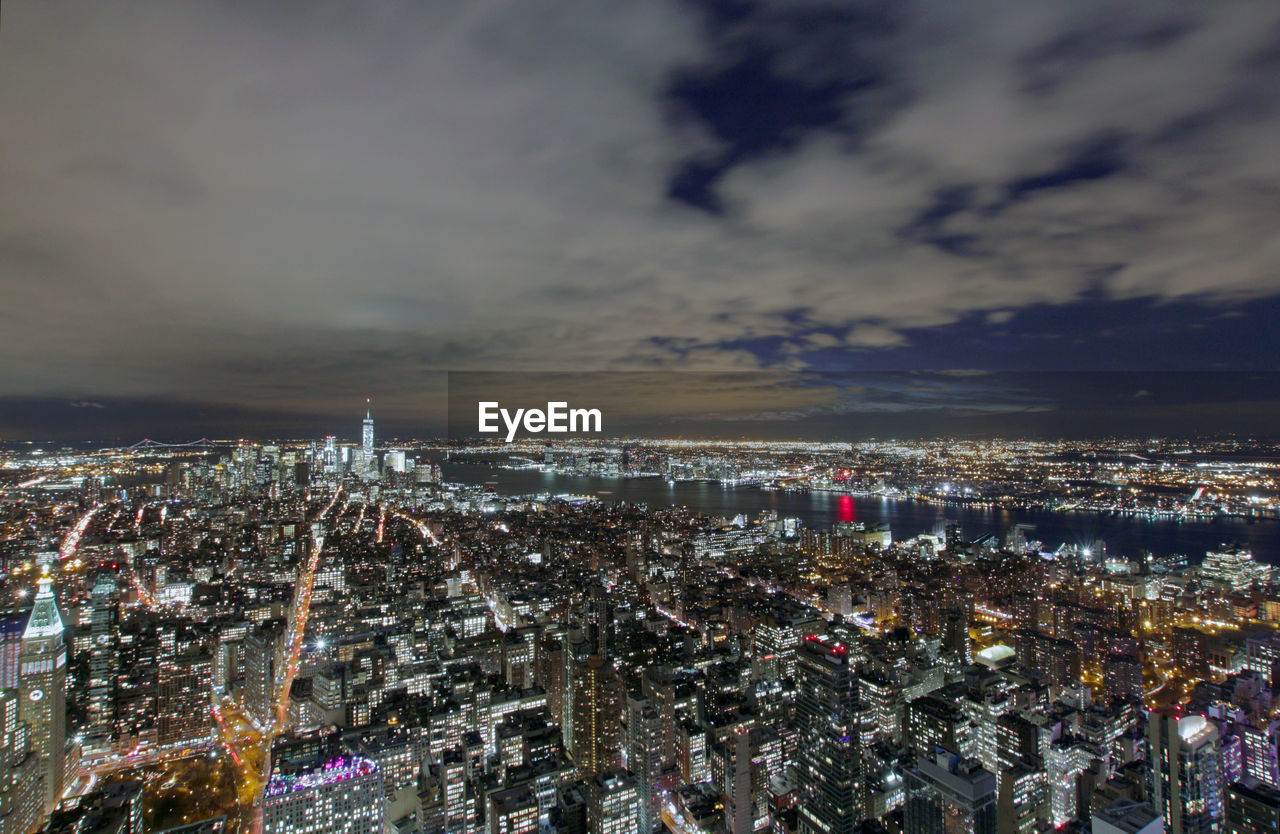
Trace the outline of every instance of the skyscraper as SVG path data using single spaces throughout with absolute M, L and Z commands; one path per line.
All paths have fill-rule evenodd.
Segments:
M 323 470 L 325 474 L 332 474 L 336 472 L 337 468 L 337 455 L 335 443 L 335 439 L 333 435 L 327 435 L 324 440 L 323 459 Z
M 1178 708 L 1153 711 L 1148 719 L 1147 738 L 1151 767 L 1150 771 L 1152 804 L 1164 817 L 1166 831 L 1170 834 L 1207 834 L 1218 830 L 1224 814 L 1224 793 L 1219 729 L 1202 715 L 1187 715 Z
M 861 712 L 847 648 L 841 644 L 828 642 L 811 635 L 805 638 L 798 654 L 798 689 L 796 703 L 796 729 L 799 740 L 798 763 L 800 790 L 798 804 L 800 834 L 851 834 L 863 818 L 865 807 L 863 786 L 861 738 Z
M 374 422 L 371 416 L 371 409 L 368 409 L 362 424 L 362 438 L 361 447 L 364 472 L 373 473 L 377 468 L 374 447 L 375 438 L 374 429 Z
M 661 776 L 663 761 L 663 730 L 661 717 L 647 698 L 627 696 L 626 743 L 627 767 L 635 775 L 641 790 L 640 831 L 650 832 L 660 820 L 660 812 L 658 782 Z
M 620 747 L 621 713 L 622 709 L 620 687 L 616 671 L 612 665 L 598 654 L 592 654 L 585 660 L 575 664 L 572 671 L 572 710 L 573 714 L 572 735 L 572 754 L 579 771 L 585 776 L 595 775 L 615 765 Z
M 274 620 L 263 624 L 244 638 L 245 677 L 243 703 L 246 710 L 261 726 L 268 727 L 274 718 L 276 676 L 279 672 L 285 637 L 285 623 L 281 620 Z
M 19 718 L 30 727 L 32 748 L 39 758 L 44 784 L 45 813 L 52 813 L 62 793 L 65 756 L 65 745 L 67 652 L 64 640 L 64 628 L 52 587 L 53 579 L 47 573 L 38 580 L 38 591 L 22 640 L 20 658 L 20 697 Z
M 770 804 L 769 779 L 783 770 L 782 740 L 772 729 L 760 726 L 749 728 L 743 723 L 725 735 L 723 741 L 715 743 L 712 749 L 712 773 L 719 786 L 725 817 L 725 830 L 730 834 L 748 834 L 769 827 Z
M 119 623 L 116 574 L 104 571 L 98 575 L 92 590 L 89 629 L 90 637 L 88 695 L 88 730 L 92 737 L 92 743 L 103 750 L 109 746 L 115 718 L 114 710 L 119 651 L 117 643 Z
M 945 612 L 942 624 L 941 645 L 940 652 L 949 676 L 958 677 L 963 671 L 964 667 L 973 662 L 970 634 L 966 612 L 961 609 L 952 609 Z
M 180 655 L 162 658 L 159 666 L 157 707 L 159 714 L 159 740 L 161 744 L 172 744 L 180 742 L 196 742 L 209 736 L 211 724 L 210 700 L 213 660 L 208 651 L 198 647 L 193 647 Z

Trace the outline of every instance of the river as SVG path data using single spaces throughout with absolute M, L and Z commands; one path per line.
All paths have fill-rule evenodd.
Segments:
M 1179 521 L 1078 512 L 1057 512 L 1041 510 L 1008 510 L 985 507 L 938 505 L 926 502 L 865 496 L 852 496 L 853 519 L 889 523 L 895 539 L 906 539 L 921 533 L 941 533 L 946 521 L 959 522 L 965 539 L 975 539 L 989 532 L 1001 536 L 1016 523 L 1034 524 L 1037 538 L 1051 551 L 1063 543 L 1090 546 L 1098 539 L 1105 541 L 1108 555 L 1131 557 L 1146 549 L 1158 556 L 1183 553 L 1198 562 L 1206 552 L 1233 541 L 1251 549 L 1257 559 L 1280 565 L 1280 521 L 1229 519 Z M 750 518 L 765 510 L 776 510 L 780 517 L 799 517 L 806 526 L 826 530 L 849 510 L 849 501 L 836 492 L 793 493 L 699 482 L 669 483 L 660 478 L 613 478 L 554 474 L 533 470 L 509 470 L 481 464 L 448 461 L 442 466 L 446 482 L 491 486 L 500 495 L 523 495 L 540 493 L 593 495 L 605 501 L 681 506 L 723 518 L 745 513 Z

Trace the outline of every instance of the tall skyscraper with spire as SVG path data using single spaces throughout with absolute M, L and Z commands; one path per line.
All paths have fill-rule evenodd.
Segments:
M 52 587 L 53 581 L 47 572 L 38 581 L 38 591 L 22 639 L 19 661 L 19 718 L 29 726 L 31 747 L 39 758 L 44 784 L 44 804 L 46 813 L 52 813 L 62 793 L 65 750 L 67 652 L 64 637 L 64 628 Z
M 374 447 L 374 423 L 371 413 L 370 400 L 366 399 L 367 412 L 362 424 L 362 442 L 363 464 L 365 472 L 373 472 L 377 469 Z

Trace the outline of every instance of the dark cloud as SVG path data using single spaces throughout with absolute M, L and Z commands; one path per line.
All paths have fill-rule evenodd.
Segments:
M 977 234 L 949 232 L 946 227 L 949 219 L 973 208 L 976 197 L 976 189 L 968 185 L 955 185 L 938 188 L 932 196 L 932 201 L 922 209 L 900 233 L 905 239 L 924 242 L 952 255 L 973 254 L 978 238 Z
M 867 367 L 1275 367 L 1239 325 L 1214 317 L 1237 312 L 1266 329 L 1255 313 L 1280 297 L 1280 6 L 1249 1 L 1189 5 L 1171 0 L 567 0 L 549 7 L 522 1 L 411 3 L 354 0 L 11 0 L 0 23 L 0 392 L 103 418 L 114 409 L 68 409 L 69 400 L 111 403 L 111 397 L 219 404 L 248 412 L 342 414 L 370 393 L 411 425 L 444 368 L 865 369 Z
M 1189 6 L 1162 9 L 1160 14 L 1151 14 L 1152 4 L 1136 3 L 1094 7 L 1098 14 L 1074 23 L 1066 23 L 1063 31 L 1033 46 L 1019 60 L 1018 65 L 1023 74 L 1022 90 L 1031 95 L 1051 94 L 1070 82 L 1071 76 L 1092 64 L 1143 51 L 1157 52 L 1175 47 L 1178 42 L 1194 33 L 1201 24 L 1197 10 Z
M 1047 171 L 1017 178 L 1005 186 L 1001 207 L 1030 196 L 1039 191 L 1071 187 L 1104 179 L 1122 172 L 1126 164 L 1123 151 L 1124 141 L 1122 136 L 1110 134 L 1087 142 L 1080 148 L 1074 151 L 1060 164 Z

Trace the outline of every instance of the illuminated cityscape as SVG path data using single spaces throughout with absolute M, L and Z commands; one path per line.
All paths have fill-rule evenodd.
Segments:
M 994 441 L 829 443 L 588 439 L 503 445 L 401 440 L 375 447 L 371 412 L 350 443 L 339 433 L 314 441 L 210 441 L 79 450 L 10 443 L 2 458 L 4 586 L 15 618 L 6 701 L 5 830 L 91 831 L 137 817 L 146 831 L 311 832 L 593 832 L 1046 831 L 1133 830 L 1228 831 L 1232 814 L 1275 814 L 1280 800 L 1280 582 L 1247 541 L 1276 558 L 1280 462 L 1257 441 Z M 1239 535 L 1198 552 L 1123 551 L 1089 527 L 1145 534 L 1169 523 Z M 1040 530 L 1067 518 L 1081 534 L 1065 542 Z
M 0 23 L 0 834 L 1280 834 L 1280 1 L 1231 0 L 4 0 Z

